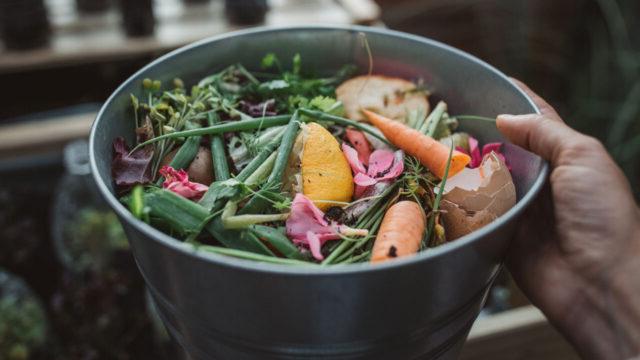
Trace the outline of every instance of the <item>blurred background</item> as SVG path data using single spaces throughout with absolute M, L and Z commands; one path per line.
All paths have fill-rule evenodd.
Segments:
M 164 53 L 198 39 L 246 27 L 262 25 L 324 24 L 360 24 L 391 28 L 433 38 L 465 50 L 526 83 L 549 101 L 572 127 L 600 139 L 627 174 L 636 195 L 640 198 L 640 2 L 631 0 L 164 0 L 0 0 L 0 249 L 0 359 L 174 359 L 178 358 L 147 300 L 145 290 L 116 217 L 101 203 L 88 172 L 86 137 L 99 106 L 118 85 L 139 68 Z M 494 287 L 483 315 L 476 323 L 462 358 L 466 359 L 570 359 L 576 356 L 504 274 Z

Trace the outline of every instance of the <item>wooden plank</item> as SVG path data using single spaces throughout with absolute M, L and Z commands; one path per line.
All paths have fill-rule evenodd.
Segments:
M 0 158 L 8 158 L 61 150 L 66 143 L 73 140 L 81 138 L 86 138 L 89 134 L 91 125 L 96 116 L 95 112 L 91 112 L 67 116 L 5 125 L 0 126 Z
M 473 326 L 459 360 L 482 360 L 486 359 L 499 360 L 536 360 L 540 359 L 551 360 L 571 360 L 579 358 L 568 342 L 550 325 L 544 315 L 536 308 L 532 306 L 527 306 L 478 319 Z

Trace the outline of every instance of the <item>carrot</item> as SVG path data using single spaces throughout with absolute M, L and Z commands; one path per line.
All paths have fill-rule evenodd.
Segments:
M 418 203 L 411 201 L 400 201 L 389 208 L 386 212 L 372 249 L 371 262 L 373 263 L 387 261 L 393 258 L 398 257 L 407 256 L 415 253 L 419 250 L 426 224 L 425 214 Z
M 392 120 L 370 111 L 363 109 L 363 112 L 371 123 L 379 129 L 390 142 L 410 155 L 415 157 L 434 174 L 441 179 L 443 178 L 449 157 L 450 148 L 434 139 L 397 121 Z M 458 151 L 454 151 L 451 157 L 451 163 L 449 171 L 449 177 L 453 176 L 465 168 L 465 167 L 471 160 L 470 156 Z
M 350 128 L 346 128 L 346 136 L 347 140 L 351 143 L 357 152 L 359 159 L 364 165 L 368 165 L 369 157 L 372 151 L 370 146 L 364 134 L 360 131 Z

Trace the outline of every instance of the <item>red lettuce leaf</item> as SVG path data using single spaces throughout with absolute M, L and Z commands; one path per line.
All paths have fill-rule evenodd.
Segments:
M 116 185 L 119 190 L 126 190 L 137 184 L 146 184 L 151 182 L 153 178 L 152 169 L 153 147 L 149 146 L 134 151 L 130 154 L 125 141 L 122 137 L 118 137 L 113 142 L 113 147 L 114 153 L 112 163 L 112 176 Z

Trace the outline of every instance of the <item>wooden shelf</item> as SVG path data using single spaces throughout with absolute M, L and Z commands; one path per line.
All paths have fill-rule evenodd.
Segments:
M 53 34 L 49 47 L 27 51 L 0 51 L 0 74 L 27 71 L 34 69 L 45 68 L 91 62 L 103 62 L 148 54 L 163 53 L 194 41 L 240 28 L 227 22 L 225 17 L 222 0 L 212 0 L 209 4 L 184 6 L 181 0 L 155 0 L 156 28 L 153 37 L 133 38 L 126 37 L 120 26 L 119 14 L 113 9 L 101 15 L 83 16 L 76 14 L 72 0 L 50 0 L 48 4 L 50 9 Z M 326 24 L 367 24 L 375 22 L 379 16 L 379 9 L 373 0 L 270 0 L 270 9 L 263 25 L 275 25 L 280 26 L 309 24 L 311 19 L 313 23 Z
M 462 352 L 460 360 L 537 360 L 541 359 L 550 360 L 579 360 L 578 356 L 569 344 L 548 322 L 544 315 L 536 308 L 530 305 L 477 319 L 474 324 Z

